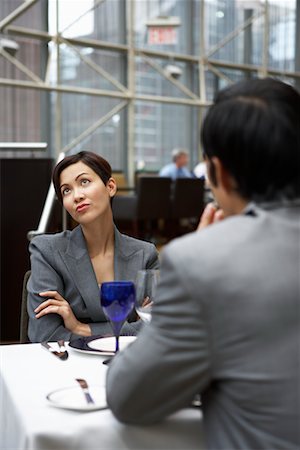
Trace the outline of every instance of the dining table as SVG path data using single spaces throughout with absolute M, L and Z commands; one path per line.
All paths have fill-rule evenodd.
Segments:
M 64 360 L 60 359 L 47 350 L 38 342 L 25 344 L 4 344 L 0 346 L 0 448 L 4 450 L 86 450 L 93 449 L 114 450 L 171 449 L 200 450 L 204 448 L 202 430 L 202 416 L 200 407 L 189 406 L 171 415 L 160 423 L 144 426 L 127 425 L 118 421 L 106 404 L 105 389 L 107 366 L 102 362 L 108 357 L 101 354 L 77 349 L 66 344 L 68 358 Z M 88 386 L 92 395 L 101 395 L 94 405 L 82 403 L 86 400 L 77 379 L 86 380 Z M 76 404 L 79 394 L 84 399 Z M 54 348 L 57 343 L 49 343 Z

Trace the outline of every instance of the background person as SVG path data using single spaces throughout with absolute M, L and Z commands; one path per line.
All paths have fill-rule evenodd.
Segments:
M 116 182 L 112 177 L 111 166 L 103 157 L 91 152 L 81 152 L 75 155 L 68 156 L 58 163 L 53 172 L 53 182 L 57 197 L 67 211 L 79 225 L 72 231 L 65 231 L 57 234 L 37 236 L 30 243 L 29 248 L 31 256 L 31 276 L 27 285 L 29 322 L 28 335 L 31 342 L 62 339 L 69 340 L 75 335 L 85 336 L 113 333 L 100 305 L 99 286 L 103 281 L 120 280 L 129 280 L 134 281 L 138 270 L 159 268 L 158 254 L 153 244 L 123 235 L 114 227 L 111 202 L 117 190 Z M 121 331 L 134 334 L 138 327 L 138 323 L 126 323 Z
M 295 450 L 300 448 L 299 420 L 300 396 L 299 382 L 300 302 L 299 268 L 300 216 L 300 95 L 290 86 L 272 79 L 247 80 L 230 87 L 220 93 L 205 119 L 202 132 L 203 143 L 211 188 L 226 217 L 221 221 L 170 243 L 162 253 L 159 287 L 150 325 L 144 328 L 136 341 L 113 360 L 107 376 L 107 401 L 114 414 L 122 421 L 134 424 L 143 424 L 155 422 L 190 403 L 196 394 L 201 394 L 205 443 L 206 449 L 276 449 Z M 215 210 L 210 204 L 202 219 L 207 224 L 214 222 Z
M 207 175 L 206 172 L 206 166 L 205 162 L 201 161 L 203 162 L 199 162 L 194 168 L 193 172 L 195 176 L 195 177 L 206 180 Z
M 177 178 L 191 178 L 192 174 L 187 167 L 189 162 L 189 154 L 186 150 L 182 149 L 174 149 L 172 153 L 172 158 L 173 162 L 163 167 L 159 172 L 159 176 L 164 177 L 170 177 L 173 181 Z

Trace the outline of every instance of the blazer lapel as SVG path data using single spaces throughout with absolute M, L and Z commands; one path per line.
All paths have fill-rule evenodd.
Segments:
M 136 277 L 137 271 L 143 267 L 144 253 L 142 249 L 138 250 L 132 247 L 131 239 L 124 235 L 122 235 L 115 227 L 115 237 L 114 268 L 114 272 L 115 280 L 122 280 L 135 281 Z
M 99 289 L 91 261 L 87 249 L 85 240 L 80 225 L 71 232 L 68 246 L 65 252 L 61 252 L 61 255 L 78 290 L 89 312 L 91 319 L 95 321 L 103 320 L 103 313 L 100 307 Z

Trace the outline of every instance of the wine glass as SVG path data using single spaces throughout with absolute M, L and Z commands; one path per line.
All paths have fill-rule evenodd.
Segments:
M 135 297 L 135 287 L 133 282 L 129 281 L 111 281 L 101 283 L 100 293 L 101 305 L 105 315 L 110 322 L 116 339 L 116 347 L 115 352 L 119 352 L 119 338 L 121 329 L 127 317 L 134 307 Z
M 155 298 L 157 285 L 158 284 L 160 271 L 156 269 L 149 269 L 147 270 L 139 270 L 137 274 L 136 281 L 136 293 L 135 308 L 137 313 L 141 319 L 145 322 L 150 322 L 151 319 L 152 305 Z

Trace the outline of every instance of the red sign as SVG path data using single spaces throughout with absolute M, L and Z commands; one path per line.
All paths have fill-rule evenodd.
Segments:
M 169 45 L 176 44 L 177 42 L 177 32 L 176 28 L 169 26 L 171 27 L 165 27 L 167 26 L 162 27 L 156 26 L 158 27 L 152 27 L 152 26 L 148 28 L 148 44 L 165 45 Z

